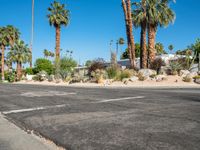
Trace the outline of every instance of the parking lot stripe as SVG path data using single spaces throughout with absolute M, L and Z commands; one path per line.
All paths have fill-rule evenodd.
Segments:
M 27 112 L 39 110 L 43 110 L 47 109 L 58 108 L 66 107 L 66 104 L 62 104 L 64 105 L 60 105 L 48 106 L 39 107 L 31 108 L 23 109 L 15 110 L 7 111 L 1 112 L 6 115 L 7 114 L 18 113 Z
M 117 101 L 127 100 L 134 99 L 141 99 L 146 97 L 144 96 L 138 96 L 136 97 L 128 97 L 122 98 L 112 99 L 102 100 L 98 102 L 95 103 L 103 103 Z

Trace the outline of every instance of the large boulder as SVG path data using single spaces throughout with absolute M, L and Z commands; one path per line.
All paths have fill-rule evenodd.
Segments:
M 180 76 L 183 77 L 187 76 L 190 72 L 189 70 L 181 70 L 180 72 Z
M 143 76 L 147 78 L 152 75 L 154 75 L 158 73 L 154 70 L 148 69 L 141 69 L 141 71 L 140 69 L 138 73 Z

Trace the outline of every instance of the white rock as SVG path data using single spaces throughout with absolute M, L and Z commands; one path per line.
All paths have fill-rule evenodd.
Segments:
M 140 69 L 138 73 L 143 75 L 144 77 L 148 77 L 152 75 L 157 74 L 155 70 L 147 69 L 141 69 L 141 71 Z
M 139 78 L 135 76 L 134 76 L 130 78 L 129 81 L 134 82 L 139 80 Z
M 180 73 L 181 78 L 182 77 L 187 76 L 190 72 L 191 71 L 185 70 L 181 70 Z

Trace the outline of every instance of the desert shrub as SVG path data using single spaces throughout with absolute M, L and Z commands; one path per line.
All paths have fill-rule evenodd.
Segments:
M 34 75 L 33 69 L 31 68 L 26 68 L 25 70 L 25 74 L 32 75 Z
M 200 75 L 196 76 L 192 78 L 194 79 L 197 80 L 195 79 L 200 79 Z
M 35 72 L 38 73 L 41 71 L 46 71 L 46 73 L 50 75 L 51 74 L 53 73 L 53 66 L 50 60 L 45 59 L 41 58 L 40 58 L 36 60 L 35 65 Z
M 93 61 L 91 65 L 88 69 L 88 74 L 91 75 L 91 73 L 96 71 L 97 70 L 104 70 L 105 68 L 104 63 L 106 62 L 102 59 L 97 59 Z
M 134 73 L 130 70 L 126 69 L 127 70 L 121 70 L 117 75 L 117 80 L 120 80 L 121 81 L 126 78 L 130 78 L 133 74 Z
M 174 61 L 170 61 L 169 67 L 170 71 L 170 74 L 173 75 L 177 75 L 180 71 L 182 69 L 182 65 L 176 60 Z
M 104 79 L 107 77 L 105 70 L 102 70 L 98 69 L 92 72 L 91 73 L 92 78 L 98 83 L 99 83 Z
M 71 58 L 65 57 L 63 57 L 60 61 L 60 68 L 61 70 L 65 70 L 67 72 L 72 72 L 75 67 L 77 66 L 77 62 Z
M 160 58 L 158 58 L 154 60 L 151 64 L 151 69 L 158 71 L 157 72 L 157 74 L 160 74 L 161 68 L 163 65 L 164 67 L 164 63 L 162 59 Z
M 185 82 L 192 82 L 192 78 L 189 76 L 185 76 L 185 78 L 184 76 L 182 80 Z
M 15 81 L 15 77 L 16 75 L 15 71 L 11 71 L 9 72 L 5 72 L 5 80 L 7 80 L 9 82 L 14 82 Z
M 119 68 L 116 66 L 112 66 L 108 68 L 107 67 L 106 71 L 108 75 L 108 78 L 111 79 L 115 79 L 117 76 L 119 72 Z
M 44 81 L 49 79 L 49 76 L 46 71 L 40 71 L 40 72 L 36 74 L 33 78 L 34 81 L 41 81 L 39 82 Z
M 148 77 L 153 78 L 154 78 L 158 75 L 155 74 L 153 74 Z
M 138 73 L 138 75 L 137 76 L 139 81 L 145 81 L 147 79 L 142 73 Z

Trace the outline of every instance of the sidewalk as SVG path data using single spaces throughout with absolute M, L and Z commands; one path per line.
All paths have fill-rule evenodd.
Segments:
M 27 134 L 27 133 L 16 126 L 4 118 L 3 115 L 0 114 L 0 149 L 3 150 L 60 150 L 57 146 L 50 142 L 48 142 L 45 140 L 36 136 L 31 134 Z

